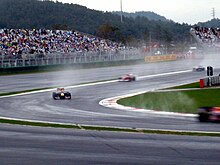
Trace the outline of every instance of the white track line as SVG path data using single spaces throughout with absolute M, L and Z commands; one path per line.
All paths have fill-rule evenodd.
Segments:
M 15 96 L 19 96 L 33 94 L 46 92 L 53 91 L 54 91 L 58 88 L 53 88 L 49 89 L 45 89 L 34 91 L 29 92 L 25 92 L 17 94 L 13 94 L 4 96 L 0 96 L 0 98 L 6 98 Z M 66 86 L 65 89 L 69 89 L 82 87 L 91 86 L 97 85 L 110 83 L 119 81 L 117 80 L 111 80 L 109 81 L 100 82 L 92 83 L 85 84 L 70 86 Z
M 64 88 L 69 89 L 82 87 L 91 86 L 103 84 L 106 84 L 116 82 L 118 82 L 118 80 L 111 80 L 107 81 L 97 82 L 92 83 L 88 83 L 79 85 L 67 86 Z M 46 89 L 34 91 L 29 92 L 25 92 L 17 94 L 8 95 L 4 96 L 0 96 L 0 98 L 6 98 L 15 96 L 19 96 L 31 94 L 46 92 L 53 91 L 57 89 L 55 88 L 51 88 L 53 89 Z M 147 78 L 160 76 L 165 75 L 170 75 L 174 74 L 183 73 L 189 72 L 192 70 L 183 70 L 185 71 L 181 71 L 171 72 L 158 74 L 143 76 L 138 77 L 138 79 L 142 79 Z
M 141 78 L 145 79 L 143 78 L 149 78 L 161 76 L 171 75 L 175 74 L 184 73 L 190 72 L 193 70 L 186 70 L 182 71 L 178 71 L 165 73 L 156 74 L 152 75 L 142 76 L 139 78 L 143 79 Z

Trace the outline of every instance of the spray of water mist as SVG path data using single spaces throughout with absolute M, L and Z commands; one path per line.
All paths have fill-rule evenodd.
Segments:
M 160 92 L 156 94 L 158 95 L 151 95 L 147 98 L 143 96 L 145 95 L 140 95 L 140 100 L 139 105 L 140 103 L 140 108 L 157 110 L 161 111 L 174 112 L 182 112 L 182 113 L 186 112 L 190 109 L 197 107 L 196 104 L 196 103 L 193 99 L 189 97 L 185 94 L 180 92 L 177 92 L 166 94 L 166 97 L 164 97 L 164 93 L 162 92 L 161 94 Z

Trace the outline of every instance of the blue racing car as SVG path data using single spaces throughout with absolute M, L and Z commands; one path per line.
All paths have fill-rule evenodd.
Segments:
M 52 93 L 52 96 L 54 100 L 63 99 L 69 99 L 70 101 L 71 97 L 71 93 L 67 91 L 64 90 L 64 88 L 57 88 L 57 91 Z

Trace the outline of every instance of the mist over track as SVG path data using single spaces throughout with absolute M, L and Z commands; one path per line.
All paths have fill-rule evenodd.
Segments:
M 3 76 L 0 77 L 0 92 L 18 91 L 45 87 L 68 86 L 73 86 L 77 84 L 108 79 L 116 79 L 120 76 L 127 73 L 132 73 L 141 78 L 136 81 L 131 83 L 123 83 L 115 81 L 93 85 L 86 85 L 67 89 L 72 93 L 72 100 L 53 100 L 51 96 L 52 91 L 19 96 L 0 98 L 0 116 L 14 118 L 29 120 L 38 120 L 48 122 L 52 122 L 106 126 L 158 129 L 198 131 L 220 131 L 219 123 L 199 123 L 195 117 L 175 117 L 167 115 L 156 114 L 152 114 L 145 112 L 127 111 L 107 108 L 99 105 L 99 101 L 105 98 L 113 97 L 126 94 L 157 89 L 180 84 L 193 82 L 204 76 L 206 72 L 191 72 L 192 66 L 202 64 L 201 60 L 187 60 L 182 61 L 175 61 L 163 63 L 156 63 L 141 65 L 115 67 L 92 69 L 87 69 L 23 75 Z M 219 164 L 220 145 L 219 138 L 211 137 L 160 135 L 137 133 L 126 133 L 99 131 L 37 127 L 0 124 L 0 140 L 1 154 L 0 158 L 1 164 L 37 164 L 73 164 L 76 162 L 82 164 L 147 164 L 187 164 L 215 164 Z M 215 73 L 220 71 L 216 68 Z
M 195 117 L 173 117 L 168 115 L 154 114 L 143 112 L 128 111 L 111 109 L 98 105 L 99 101 L 105 98 L 149 90 L 153 90 L 176 85 L 198 81 L 200 78 L 205 76 L 206 72 L 191 72 L 192 66 L 199 62 L 199 60 L 184 60 L 182 61 L 176 61 L 127 66 L 92 69 L 87 69 L 55 72 L 36 74 L 30 74 L 10 76 L 3 76 L 1 84 L 7 84 L 7 89 L 5 85 L 0 87 L 1 91 L 16 91 L 35 88 L 54 86 L 68 86 L 72 84 L 82 83 L 107 79 L 116 79 L 120 76 L 127 73 L 133 73 L 139 77 L 136 82 L 128 83 L 123 83 L 115 81 L 108 83 L 67 89 L 72 93 L 72 100 L 53 100 L 51 96 L 52 91 L 46 92 L 0 99 L 1 106 L 0 109 L 0 116 L 22 119 L 67 123 L 93 125 L 113 126 L 120 127 L 142 128 L 161 129 L 204 131 L 220 131 L 218 124 L 200 124 Z

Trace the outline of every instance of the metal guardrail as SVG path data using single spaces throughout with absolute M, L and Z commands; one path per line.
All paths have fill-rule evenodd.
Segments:
M 213 76 L 207 77 L 200 79 L 200 88 L 208 87 L 219 86 L 220 86 L 220 76 L 219 75 L 217 76 Z
M 24 67 L 33 66 L 44 66 L 49 65 L 70 64 L 90 63 L 99 62 L 115 61 L 128 60 L 133 60 L 144 59 L 144 56 L 136 51 L 121 51 L 117 53 L 104 53 L 98 52 L 100 53 L 90 53 L 86 52 L 82 53 L 60 53 L 48 54 L 45 56 L 41 57 L 39 57 L 43 55 L 33 55 L 29 54 L 22 57 L 24 58 L 12 58 L 0 57 L 0 68 Z

